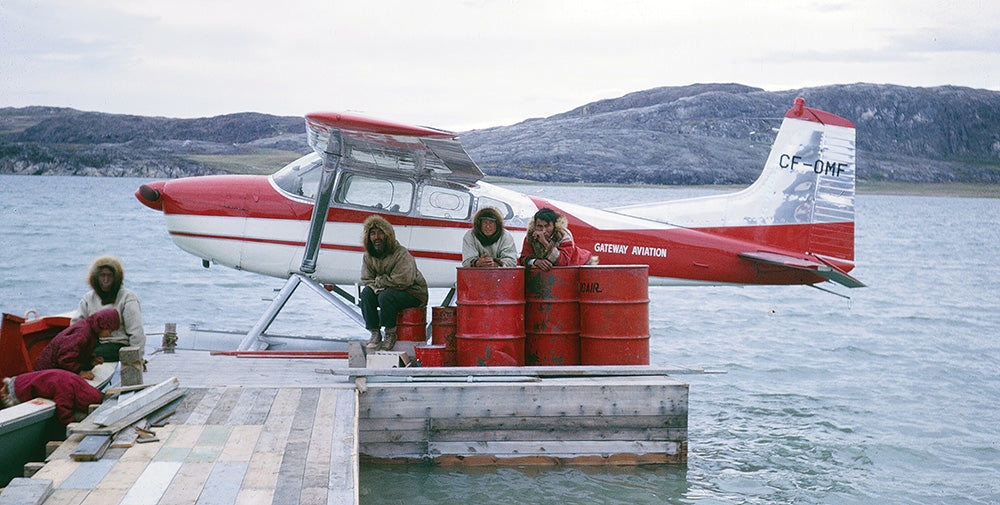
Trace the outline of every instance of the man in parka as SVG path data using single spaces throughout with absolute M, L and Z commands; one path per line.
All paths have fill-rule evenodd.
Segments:
M 361 293 L 360 304 L 365 323 L 371 334 L 367 344 L 369 348 L 391 350 L 396 342 L 396 316 L 402 309 L 426 305 L 428 294 L 426 281 L 417 268 L 415 261 L 407 249 L 396 241 L 393 226 L 381 216 L 371 215 L 364 222 L 362 242 L 365 250 L 360 281 L 365 285 Z M 384 341 L 380 328 L 385 327 Z
M 106 362 L 118 362 L 120 348 L 130 346 L 144 349 L 146 342 L 142 321 L 139 301 L 134 292 L 123 286 L 124 274 L 121 261 L 113 256 L 101 256 L 92 261 L 88 275 L 88 283 L 92 289 L 79 301 L 78 314 L 73 318 L 74 322 L 108 308 L 115 308 L 120 316 L 120 326 L 106 338 L 101 338 L 94 352 Z
M 512 235 L 504 227 L 503 218 L 498 210 L 492 207 L 484 207 L 475 214 L 473 221 L 473 228 L 467 232 L 463 239 L 463 246 L 462 250 L 463 258 L 462 267 L 513 267 L 517 266 L 518 255 L 515 242 Z

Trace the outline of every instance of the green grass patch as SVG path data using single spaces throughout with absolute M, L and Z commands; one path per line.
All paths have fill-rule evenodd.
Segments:
M 233 155 L 183 155 L 182 158 L 194 161 L 218 170 L 233 174 L 266 175 L 273 173 L 292 161 L 301 157 L 301 153 L 276 149 L 252 148 L 243 154 Z
M 902 182 L 865 182 L 857 182 L 857 194 L 874 194 L 899 195 L 957 197 L 1000 198 L 1000 184 L 980 183 L 924 183 Z

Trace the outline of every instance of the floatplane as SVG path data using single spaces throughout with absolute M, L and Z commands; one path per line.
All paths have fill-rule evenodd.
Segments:
M 305 115 L 308 141 L 313 151 L 269 176 L 233 175 L 192 177 L 144 184 L 135 193 L 142 204 L 164 213 L 168 234 L 178 247 L 202 259 L 204 265 L 217 264 L 288 280 L 267 310 L 241 343 L 240 350 L 259 350 L 268 345 L 260 338 L 299 284 L 307 285 L 358 323 L 363 324 L 352 294 L 342 287 L 359 283 L 362 222 L 370 214 L 380 214 L 395 226 L 397 240 L 411 252 L 430 287 L 454 288 L 463 235 L 471 226 L 471 218 L 480 207 L 498 208 L 519 245 L 532 216 L 542 206 L 564 213 L 578 245 L 594 252 L 602 265 L 648 264 L 650 285 L 814 285 L 828 281 L 852 288 L 865 286 L 848 273 L 854 268 L 855 124 L 828 112 L 806 107 L 799 97 L 783 119 L 760 177 L 746 189 L 733 193 L 600 210 L 527 195 L 484 182 L 482 171 L 466 152 L 456 133 L 431 128 L 406 125 L 345 113 L 319 112 Z M 451 303 L 453 288 L 442 303 Z

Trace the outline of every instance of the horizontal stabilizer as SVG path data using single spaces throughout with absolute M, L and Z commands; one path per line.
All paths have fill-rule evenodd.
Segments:
M 850 288 L 865 287 L 866 285 L 843 270 L 817 257 L 817 261 L 778 254 L 765 252 L 746 252 L 738 254 L 742 258 L 757 263 L 762 263 L 807 271 L 814 273 L 831 281 L 836 282 Z

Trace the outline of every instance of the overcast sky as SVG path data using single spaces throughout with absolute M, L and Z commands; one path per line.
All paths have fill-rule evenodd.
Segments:
M 199 117 L 247 111 L 298 116 L 317 110 L 356 111 L 382 118 L 457 131 L 508 124 L 565 111 L 589 102 L 655 87 L 731 81 L 772 90 L 858 82 L 889 83 L 910 86 L 958 85 L 1000 91 L 1000 1 L 899 0 L 827 1 L 661 0 L 566 1 L 288 0 L 0 0 L 0 107 L 36 105 L 62 106 L 94 111 L 175 117 Z

